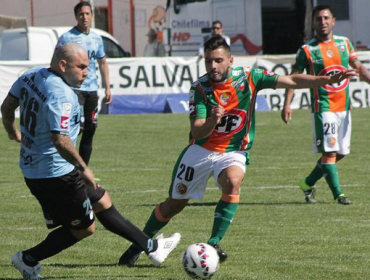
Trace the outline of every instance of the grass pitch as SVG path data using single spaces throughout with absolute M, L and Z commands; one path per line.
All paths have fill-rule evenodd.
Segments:
M 353 124 L 351 154 L 338 164 L 340 179 L 344 191 L 354 204 L 348 206 L 336 205 L 324 180 L 318 182 L 317 205 L 306 205 L 302 192 L 297 187 L 298 180 L 307 175 L 315 165 L 319 156 L 311 152 L 311 126 L 309 110 L 294 111 L 293 119 L 287 127 L 281 120 L 279 112 L 257 112 L 256 138 L 251 154 L 252 159 L 243 183 L 241 201 L 233 223 L 222 242 L 222 248 L 229 254 L 229 258 L 212 279 L 219 280 L 237 279 L 242 280 L 288 280 L 370 279 L 370 211 L 368 189 L 369 185 L 370 109 L 353 109 L 352 114 Z M 187 144 L 189 129 L 188 115 L 159 114 L 155 115 L 134 115 L 100 116 L 90 167 L 109 192 L 117 209 L 142 229 L 155 204 L 166 198 L 173 166 L 179 154 Z M 188 245 L 197 242 L 205 242 L 210 234 L 215 206 L 221 195 L 211 178 L 203 201 L 191 201 L 190 205 L 163 229 L 165 236 L 177 231 L 182 234 L 182 241 L 161 267 L 155 269 L 144 255 L 140 258 L 136 268 L 117 267 L 116 263 L 121 254 L 129 245 L 127 241 L 105 230 L 98 221 L 95 234 L 60 254 L 42 262 L 43 268 L 42 276 L 46 279 L 177 279 L 188 279 L 181 270 L 180 259 L 182 253 Z M 19 145 L 8 140 L 4 130 L 0 125 L 0 280 L 20 279 L 20 274 L 10 264 L 10 258 L 16 251 L 29 248 L 42 240 L 48 234 L 38 202 L 31 195 L 23 180 L 18 164 Z

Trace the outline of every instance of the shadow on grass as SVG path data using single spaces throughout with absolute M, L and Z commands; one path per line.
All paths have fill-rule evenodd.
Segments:
M 95 267 L 111 267 L 124 268 L 126 269 L 131 267 L 124 266 L 120 266 L 116 264 L 66 264 L 54 263 L 52 264 L 46 264 L 42 266 L 45 267 L 60 267 L 72 269 L 76 268 Z M 135 265 L 134 269 L 135 268 L 146 268 L 161 269 L 164 267 L 158 267 L 151 265 L 146 265 L 142 264 L 144 265 Z
M 292 201 L 290 202 L 243 202 L 239 203 L 239 205 L 252 206 L 268 206 L 287 205 L 311 205 L 303 201 L 303 202 Z M 216 206 L 218 202 L 194 202 L 188 204 L 187 207 L 203 207 Z M 151 206 L 155 208 L 156 204 L 141 204 L 137 206 L 147 207 Z M 318 202 L 314 204 L 311 204 L 313 205 L 317 205 L 332 204 L 329 202 Z
M 116 264 L 67 264 L 54 263 L 50 264 L 43 264 L 43 267 L 59 267 L 69 269 L 81 268 L 92 267 L 121 267 Z M 94 278 L 101 279 L 112 279 L 127 278 L 129 273 L 128 274 L 126 270 L 126 273 L 122 275 L 110 275 L 112 276 L 104 275 L 104 277 L 101 276 L 103 275 L 89 276 L 89 279 L 96 279 Z M 143 268 L 160 269 L 164 269 L 164 267 L 158 267 L 151 265 L 135 265 L 135 268 Z M 41 279 L 71 279 L 71 276 L 67 276 L 63 277 L 59 276 L 55 277 L 51 276 L 52 277 L 44 277 Z M 137 276 L 131 275 L 130 278 L 146 278 L 147 280 L 148 276 L 147 275 Z M 6 278 L 0 277 L 0 280 L 17 280 L 21 279 L 19 277 L 15 278 Z M 0 269 L 2 267 L 13 267 L 11 264 L 9 265 L 0 265 Z M 121 266 L 122 269 L 126 269 L 129 267 L 123 266 Z M 75 276 L 72 278 L 79 278 L 83 276 L 81 276 Z

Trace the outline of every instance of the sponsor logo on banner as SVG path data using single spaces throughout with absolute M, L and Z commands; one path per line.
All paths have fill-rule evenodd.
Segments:
M 61 123 L 60 128 L 63 129 L 68 129 L 69 127 L 69 117 L 67 116 L 62 116 L 61 119 Z

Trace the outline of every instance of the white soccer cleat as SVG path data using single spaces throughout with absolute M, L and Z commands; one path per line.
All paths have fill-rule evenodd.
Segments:
M 157 250 L 153 252 L 148 254 L 149 259 L 150 259 L 155 266 L 160 266 L 165 260 L 168 256 L 176 247 L 180 241 L 181 237 L 180 233 L 174 233 L 173 235 L 167 238 L 164 238 L 163 235 L 160 235 L 156 238 L 158 242 L 158 246 Z
M 40 275 L 41 269 L 41 265 L 39 262 L 36 266 L 32 267 L 25 264 L 22 259 L 22 251 L 19 251 L 13 255 L 11 259 L 12 263 L 13 266 L 18 269 L 24 279 L 32 279 L 30 280 L 38 279 L 42 279 L 42 276 Z

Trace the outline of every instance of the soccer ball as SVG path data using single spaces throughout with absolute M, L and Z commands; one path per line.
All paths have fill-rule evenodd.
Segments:
M 212 277 L 216 272 L 219 268 L 219 257 L 215 248 L 205 243 L 196 243 L 189 246 L 184 252 L 182 256 L 182 267 L 185 272 L 190 278 L 199 279 L 208 279 Z

